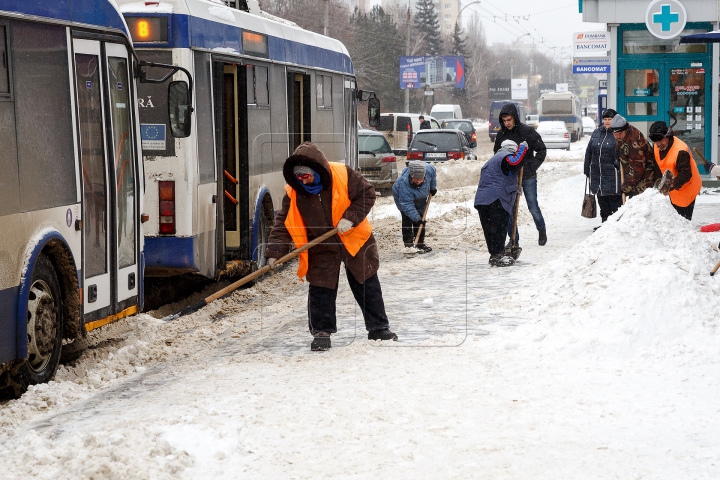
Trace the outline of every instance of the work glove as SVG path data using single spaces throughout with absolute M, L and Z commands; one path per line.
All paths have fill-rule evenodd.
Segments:
M 668 169 L 663 175 L 658 185 L 658 189 L 661 194 L 666 195 L 673 189 L 674 177 Z
M 347 232 L 353 227 L 353 223 L 345 218 L 341 218 L 337 225 L 338 233 L 343 234 Z
M 715 164 L 711 162 L 708 162 L 703 165 L 706 174 L 707 174 L 711 173 L 712 169 L 716 166 Z
M 276 259 L 274 258 L 268 258 L 266 263 L 272 270 L 274 267 L 274 263 L 275 265 Z
M 437 189 L 432 189 L 429 191 L 430 195 L 435 196 L 437 192 Z

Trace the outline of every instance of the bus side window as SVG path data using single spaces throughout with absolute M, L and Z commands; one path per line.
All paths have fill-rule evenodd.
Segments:
M 9 57 L 7 49 L 6 32 L 6 27 L 0 24 L 0 96 L 4 97 L 10 95 L 9 70 Z

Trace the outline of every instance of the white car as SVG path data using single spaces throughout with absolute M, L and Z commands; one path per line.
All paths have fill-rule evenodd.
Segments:
M 583 135 L 591 135 L 593 131 L 597 128 L 597 126 L 594 120 L 590 117 L 582 117 Z
M 570 151 L 571 138 L 564 121 L 542 121 L 538 123 L 537 130 L 547 148 L 562 148 Z

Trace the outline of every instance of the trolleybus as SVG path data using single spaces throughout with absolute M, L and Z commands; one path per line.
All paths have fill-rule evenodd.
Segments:
M 264 261 L 263 250 L 276 211 L 280 210 L 285 181 L 281 170 L 285 160 L 301 142 L 313 141 L 331 161 L 343 162 L 357 168 L 357 102 L 364 94 L 357 89 L 353 65 L 342 42 L 300 28 L 296 24 L 261 12 L 254 1 L 240 1 L 241 9 L 231 8 L 216 0 L 164 0 L 160 2 L 117 1 L 128 25 L 140 59 L 180 65 L 191 72 L 195 82 L 194 109 L 196 120 L 188 138 L 173 140 L 167 133 L 170 128 L 163 88 L 143 83 L 138 89 L 146 185 L 145 202 L 151 219 L 145 226 L 146 275 L 162 277 L 189 273 L 209 278 L 245 273 Z M 379 117 L 379 101 L 375 98 L 372 116 L 376 121 Z

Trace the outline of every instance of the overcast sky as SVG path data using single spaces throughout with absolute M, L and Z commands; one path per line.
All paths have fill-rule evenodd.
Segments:
M 461 13 L 463 26 L 467 27 L 474 14 L 480 15 L 489 44 L 496 43 L 512 43 L 516 41 L 528 44 L 537 43 L 542 52 L 554 46 L 553 55 L 572 55 L 572 36 L 574 32 L 605 30 L 605 24 L 584 23 L 578 9 L 578 0 L 483 0 L 471 5 L 472 0 L 462 0 L 462 6 L 468 5 Z

